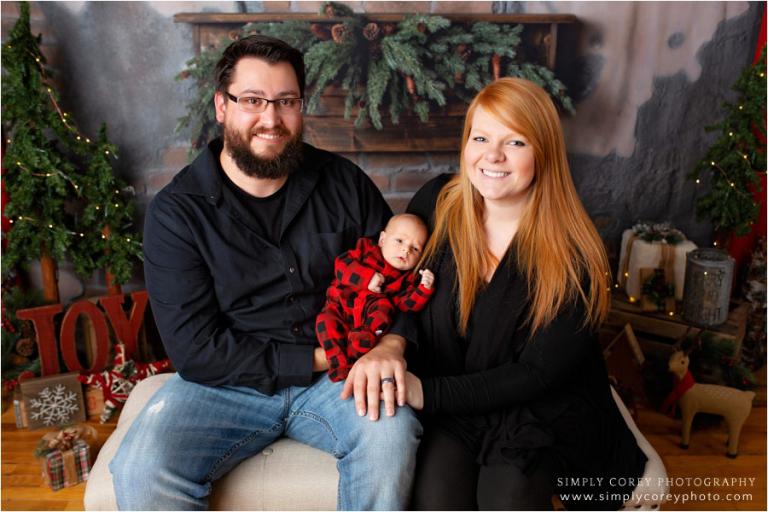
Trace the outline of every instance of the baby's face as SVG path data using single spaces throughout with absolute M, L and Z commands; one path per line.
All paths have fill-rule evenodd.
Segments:
M 398 270 L 405 271 L 413 269 L 420 259 L 427 237 L 427 230 L 419 221 L 406 217 L 393 219 L 380 235 L 379 244 L 385 261 Z

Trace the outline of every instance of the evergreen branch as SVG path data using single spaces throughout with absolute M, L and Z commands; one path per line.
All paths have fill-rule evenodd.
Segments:
M 381 59 L 373 63 L 369 66 L 369 70 L 367 84 L 367 100 L 368 114 L 373 125 L 380 130 L 383 128 L 379 108 L 391 76 L 391 72 L 385 60 Z
M 304 53 L 307 83 L 307 114 L 316 113 L 324 88 L 331 83 L 337 83 L 347 92 L 344 102 L 344 117 L 349 119 L 356 105 L 361 105 L 355 121 L 358 125 L 368 118 L 377 129 L 383 128 L 381 109 L 387 107 L 392 124 L 397 124 L 404 109 L 412 110 L 426 120 L 430 105 L 441 106 L 446 104 L 446 90 L 467 103 L 493 78 L 489 59 L 495 55 L 504 59 L 503 69 L 541 85 L 567 111 L 573 111 L 573 106 L 563 84 L 546 68 L 521 61 L 518 53 L 523 26 L 482 22 L 467 24 L 452 24 L 447 18 L 426 14 L 404 16 L 394 30 L 378 35 L 376 24 L 342 4 L 324 2 L 319 11 L 329 17 L 327 22 L 311 23 L 294 21 L 246 24 L 240 31 L 245 35 L 256 32 L 284 40 Z M 208 96 L 198 95 L 189 103 L 187 114 L 178 120 L 176 130 L 192 129 L 196 148 L 207 142 L 216 125 Z M 222 50 L 218 48 L 187 61 L 188 67 L 177 78 L 194 78 L 200 91 L 213 77 L 213 70 Z M 343 37 L 330 38 L 330 33 L 323 25 L 344 26 Z M 413 98 L 402 82 L 401 73 L 409 77 L 415 87 Z M 374 32 L 364 33 L 365 25 L 373 25 Z

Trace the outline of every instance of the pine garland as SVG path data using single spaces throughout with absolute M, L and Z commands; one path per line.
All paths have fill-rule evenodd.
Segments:
M 406 16 L 398 23 L 376 23 L 340 4 L 325 1 L 319 12 L 332 19 L 330 29 L 325 24 L 294 21 L 254 23 L 246 25 L 236 36 L 258 33 L 282 39 L 303 52 L 307 71 L 307 114 L 315 113 L 326 85 L 337 82 L 346 93 L 344 117 L 350 120 L 356 109 L 355 127 L 368 120 L 377 129 L 383 129 L 382 111 L 387 111 L 393 124 L 398 124 L 403 113 L 415 113 L 422 122 L 427 122 L 432 111 L 446 104 L 449 93 L 468 103 L 484 86 L 500 76 L 524 77 L 544 87 L 562 108 L 572 113 L 574 109 L 565 87 L 547 67 L 525 61 L 519 52 L 523 25 L 496 24 L 487 22 L 456 24 L 441 16 L 421 14 Z M 213 70 L 226 45 L 222 44 L 190 60 L 176 79 L 194 78 L 198 93 L 188 105 L 189 113 L 178 121 L 177 132 L 191 127 L 194 151 L 209 141 L 216 124 L 213 106 Z
M 720 131 L 720 136 L 708 150 L 706 155 L 689 175 L 698 185 L 706 176 L 710 189 L 698 199 L 696 209 L 698 218 L 709 217 L 718 231 L 733 232 L 737 235 L 747 234 L 758 215 L 758 208 L 750 189 L 759 187 L 758 173 L 766 173 L 766 51 L 764 47 L 760 60 L 745 69 L 733 87 L 740 94 L 736 104 L 724 103 L 725 117 L 720 123 L 707 127 L 706 131 Z M 760 140 L 756 135 L 756 130 L 763 136 Z
M 130 278 L 133 261 L 141 256 L 140 236 L 132 230 L 133 197 L 124 193 L 131 190 L 112 173 L 112 161 L 117 158 L 115 146 L 108 142 L 104 126 L 95 142 L 80 133 L 68 113 L 62 110 L 59 96 L 50 78 L 45 59 L 40 51 L 41 35 L 33 36 L 30 30 L 28 2 L 21 2 L 19 18 L 3 48 L 2 57 L 2 88 L 3 120 L 8 146 L 3 162 L 5 172 L 4 177 L 9 196 L 4 212 L 14 225 L 6 235 L 7 245 L 3 253 L 2 269 L 6 272 L 19 263 L 38 258 L 45 252 L 57 260 L 69 258 L 79 276 L 88 277 L 98 268 L 105 268 L 116 277 L 115 282 L 122 283 Z M 113 237 L 102 237 L 102 230 L 108 225 Z

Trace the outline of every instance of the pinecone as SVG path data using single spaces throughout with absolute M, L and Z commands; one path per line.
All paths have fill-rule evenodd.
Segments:
M 464 83 L 463 74 L 462 72 L 458 71 L 454 73 L 454 79 L 455 83 L 459 84 L 463 84 Z
M 310 26 L 310 30 L 313 35 L 318 39 L 322 41 L 325 41 L 331 38 L 331 34 L 329 30 L 324 26 L 318 23 L 312 23 Z
M 493 54 L 491 58 L 491 62 L 493 73 L 494 80 L 499 80 L 501 73 L 501 57 L 497 54 Z
M 406 87 L 408 91 L 411 95 L 415 95 L 416 93 L 415 83 L 412 77 L 407 75 L 405 76 L 406 86 Z
M 29 365 L 30 359 L 26 357 L 16 354 L 10 354 L 9 359 L 12 366 L 17 367 L 21 367 Z
M 329 3 L 330 4 L 326 5 L 324 10 L 327 17 L 331 17 L 332 18 L 336 16 L 333 6 Z
M 331 31 L 332 37 L 334 41 L 339 44 L 345 42 L 348 37 L 349 30 L 347 26 L 343 24 L 337 24 L 331 27 Z
M 421 33 L 425 33 L 426 31 L 426 25 L 423 23 L 418 23 L 417 26 L 417 30 Z
M 462 43 L 462 44 L 457 45 L 456 49 L 456 53 L 459 55 L 462 60 L 466 61 L 469 57 L 471 54 L 471 50 L 468 49 L 467 45 Z
M 239 31 L 235 30 L 233 30 L 228 32 L 228 36 L 230 40 L 235 41 L 239 40 L 240 39 L 240 35 Z
M 188 79 L 191 75 L 191 74 L 188 70 L 184 70 L 178 74 L 178 78 L 182 80 L 184 80 Z
M 31 324 L 33 323 L 31 322 L 23 322 L 23 324 L 20 329 L 22 337 L 26 337 L 32 339 L 34 339 L 35 335 L 35 333 L 34 329 Z
M 20 355 L 26 357 L 31 357 L 34 353 L 36 344 L 32 339 L 28 338 L 20 338 L 15 345 L 15 351 Z
M 366 25 L 363 29 L 363 35 L 367 40 L 371 41 L 375 41 L 378 37 L 380 33 L 380 29 L 378 24 L 371 22 Z
M 385 35 L 390 35 L 394 33 L 396 29 L 396 25 L 392 23 L 385 23 L 382 28 Z

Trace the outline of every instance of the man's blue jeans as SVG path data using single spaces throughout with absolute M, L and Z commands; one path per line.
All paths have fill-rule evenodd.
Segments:
M 410 407 L 399 407 L 393 417 L 382 416 L 376 423 L 356 414 L 354 400 L 342 401 L 339 397 L 344 382 L 333 383 L 324 375 L 309 387 L 290 387 L 268 396 L 246 387 L 210 387 L 186 381 L 176 374 L 153 396 L 130 428 L 110 466 L 118 505 L 121 510 L 184 510 L 205 509 L 212 482 L 226 474 L 243 460 L 254 455 L 283 435 L 330 453 L 336 457 L 340 476 L 337 506 L 343 510 L 400 510 L 407 508 L 414 472 L 416 451 L 422 431 L 421 426 Z

